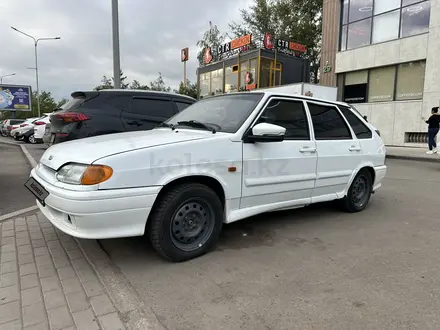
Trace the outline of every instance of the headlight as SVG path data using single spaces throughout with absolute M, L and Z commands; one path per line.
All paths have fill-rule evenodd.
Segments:
M 105 181 L 112 176 L 113 171 L 110 167 L 103 165 L 95 165 L 73 164 L 67 164 L 61 168 L 56 175 L 56 179 L 64 183 L 79 185 L 92 185 L 100 183 Z

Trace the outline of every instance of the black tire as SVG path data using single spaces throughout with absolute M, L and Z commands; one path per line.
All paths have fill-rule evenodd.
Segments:
M 372 187 L 373 183 L 371 173 L 366 169 L 361 169 L 354 179 L 349 189 L 346 197 L 342 200 L 342 204 L 343 208 L 346 212 L 353 213 L 359 212 L 364 210 L 367 206 L 371 196 L 372 192 Z
M 217 242 L 222 228 L 224 215 L 223 207 L 219 198 L 213 190 L 203 184 L 193 183 L 188 183 L 171 188 L 161 199 L 156 202 L 148 221 L 148 232 L 149 238 L 154 249 L 161 257 L 174 262 L 180 262 L 192 259 L 205 254 L 211 250 Z

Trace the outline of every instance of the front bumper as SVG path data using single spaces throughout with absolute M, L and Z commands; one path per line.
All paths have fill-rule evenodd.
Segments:
M 41 211 L 55 227 L 69 235 L 80 238 L 93 239 L 101 239 L 140 236 L 144 234 L 147 220 L 152 207 L 161 187 L 151 187 L 124 189 L 85 191 L 76 191 L 60 188 L 43 180 L 33 169 L 30 175 L 43 186 L 49 193 L 44 206 L 37 200 L 37 205 Z

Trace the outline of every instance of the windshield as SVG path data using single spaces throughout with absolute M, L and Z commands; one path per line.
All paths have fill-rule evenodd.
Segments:
M 205 129 L 204 125 L 214 129 L 220 132 L 234 133 L 238 130 L 262 98 L 263 93 L 244 93 L 227 95 L 223 95 L 212 97 L 198 101 L 165 122 L 176 127 L 190 127 L 193 129 Z M 194 125 L 194 121 L 199 124 Z

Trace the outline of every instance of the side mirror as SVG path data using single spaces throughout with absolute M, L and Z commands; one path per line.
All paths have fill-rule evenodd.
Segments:
M 248 137 L 249 142 L 278 142 L 283 141 L 285 136 L 286 130 L 285 128 L 280 126 L 267 123 L 259 123 L 252 128 L 252 133 Z

